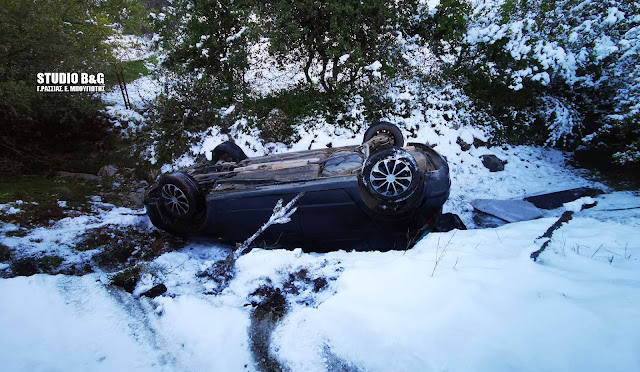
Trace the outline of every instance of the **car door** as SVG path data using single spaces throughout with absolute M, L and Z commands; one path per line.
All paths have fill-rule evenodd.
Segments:
M 214 198 L 208 201 L 207 206 L 213 210 L 209 212 L 214 216 L 210 224 L 212 233 L 226 240 L 243 241 L 252 235 L 266 223 L 273 214 L 273 209 L 279 199 L 283 199 L 285 204 L 292 200 L 295 194 L 253 193 L 239 193 L 220 198 Z M 294 213 L 289 223 L 272 225 L 266 229 L 256 242 L 263 242 L 267 245 L 276 244 L 282 241 L 300 240 L 302 235 L 299 217 Z
M 335 244 L 340 241 L 347 242 L 361 240 L 369 233 L 377 230 L 369 218 L 354 202 L 343 188 L 316 190 L 306 192 L 299 207 L 298 212 L 305 240 L 309 242 L 327 242 L 327 244 Z

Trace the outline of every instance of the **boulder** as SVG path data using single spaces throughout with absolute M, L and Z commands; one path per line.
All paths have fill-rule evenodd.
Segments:
M 484 140 L 477 138 L 474 137 L 473 144 L 476 148 L 483 147 L 483 146 L 487 146 L 488 142 Z
M 468 130 L 462 130 L 459 134 L 456 142 L 460 147 L 462 151 L 469 151 L 471 147 L 474 143 L 474 137 L 472 133 Z
M 118 171 L 118 168 L 114 165 L 104 165 L 98 172 L 98 176 L 107 177 L 111 177 L 115 175 Z
M 136 192 L 123 192 L 121 193 L 107 193 L 103 194 L 104 202 L 112 204 L 119 207 L 138 208 L 142 208 L 144 205 L 144 193 Z
M 504 171 L 504 166 L 507 162 L 500 159 L 496 156 L 492 154 L 488 154 L 490 155 L 482 155 L 481 157 L 483 165 L 492 172 Z

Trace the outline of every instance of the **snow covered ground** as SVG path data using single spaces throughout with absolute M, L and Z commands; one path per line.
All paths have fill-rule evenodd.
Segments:
M 494 371 L 528 370 L 533 371 L 636 371 L 640 369 L 640 228 L 640 195 L 636 192 L 613 192 L 596 197 L 597 207 L 583 211 L 554 233 L 552 242 L 535 263 L 528 256 L 545 242 L 539 238 L 566 208 L 549 211 L 547 217 L 493 228 L 428 234 L 407 252 L 339 252 L 317 254 L 280 250 L 254 250 L 237 260 L 235 276 L 219 295 L 212 294 L 213 279 L 197 275 L 225 257 L 229 249 L 204 239 L 189 242 L 184 248 L 162 254 L 144 266 L 142 278 L 132 295 L 108 285 L 111 274 L 100 271 L 82 276 L 46 275 L 0 279 L 0 357 L 5 371 L 86 370 L 184 371 L 259 370 L 255 340 L 254 304 L 261 302 L 256 290 L 266 285 L 280 290 L 286 299 L 286 311 L 270 332 L 269 353 L 288 371 L 405 371 L 409 370 Z M 504 172 L 490 173 L 467 158 L 454 163 L 452 194 L 444 209 L 458 211 L 470 222 L 469 200 L 476 198 L 506 198 L 591 183 L 563 164 L 561 153 L 536 148 L 520 147 L 497 151 L 509 161 Z M 110 208 L 96 201 L 96 215 L 65 218 L 48 229 L 39 228 L 22 237 L 1 237 L 2 244 L 25 252 L 58 254 L 70 262 L 80 262 L 92 253 L 72 249 L 85 229 L 108 225 L 149 227 L 146 217 L 126 208 Z M 139 295 L 159 282 L 165 284 L 168 292 L 153 300 Z M 5 211 L 18 209 L 20 203 L 1 207 Z M 3 234 L 15 227 L 4 223 Z

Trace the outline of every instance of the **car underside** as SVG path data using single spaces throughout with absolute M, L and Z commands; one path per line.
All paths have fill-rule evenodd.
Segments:
M 400 131 L 393 124 L 382 122 L 371 127 L 361 145 L 321 149 L 249 158 L 234 144 L 228 142 L 217 146 L 209 164 L 187 168 L 175 173 L 163 176 L 146 192 L 145 203 L 149 217 L 157 227 L 177 235 L 204 235 L 214 237 L 228 243 L 243 242 L 269 220 L 278 201 L 288 202 L 298 195 L 297 209 L 288 223 L 270 225 L 255 242 L 253 246 L 270 247 L 300 247 L 308 251 L 329 251 L 339 249 L 374 250 L 407 249 L 425 232 L 435 227 L 442 207 L 448 196 L 450 184 L 448 166 L 445 159 L 430 147 L 422 144 L 410 143 L 403 147 Z

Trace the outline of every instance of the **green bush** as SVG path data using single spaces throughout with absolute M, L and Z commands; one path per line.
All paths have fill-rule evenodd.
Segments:
M 124 34 L 134 34 L 140 36 L 151 32 L 151 26 L 147 18 L 147 13 L 145 5 L 142 0 L 108 0 L 100 2 L 100 9 L 108 18 L 110 22 L 118 24 Z
M 89 93 L 41 93 L 36 91 L 36 74 L 42 72 L 69 72 L 104 73 L 112 60 L 109 47 L 104 41 L 111 33 L 107 18 L 100 10 L 99 5 L 59 0 L 44 0 L 36 2 L 25 0 L 5 0 L 0 8 L 0 107 L 0 156 L 1 163 L 13 163 L 22 171 L 44 170 L 57 167 L 76 168 L 88 168 L 91 162 L 80 162 L 77 153 L 95 152 L 96 146 L 106 135 L 106 123 L 99 115 L 102 105 L 98 97 Z
M 358 0 L 333 0 L 321 2 L 310 0 L 295 1 L 280 0 L 267 3 L 257 2 L 263 34 L 270 42 L 270 53 L 281 63 L 301 60 L 305 61 L 304 71 L 308 85 L 314 85 L 314 79 L 312 71 L 315 65 L 321 70 L 317 78 L 324 91 L 330 93 L 352 93 L 361 86 L 361 82 L 368 74 L 365 68 L 377 61 L 381 64 L 381 73 L 392 75 L 397 67 L 403 62 L 396 45 L 396 33 L 408 31 L 417 7 L 417 0 L 404 0 L 392 2 L 377 0 L 362 1 Z
M 598 157 L 608 164 L 640 165 L 638 113 L 640 106 L 640 3 L 615 0 L 608 2 L 565 0 L 508 0 L 501 4 L 487 3 L 476 8 L 459 53 L 451 70 L 467 78 L 467 92 L 480 100 L 487 102 L 497 116 L 505 119 L 506 139 L 525 138 L 543 144 L 571 150 L 589 148 L 599 153 Z

